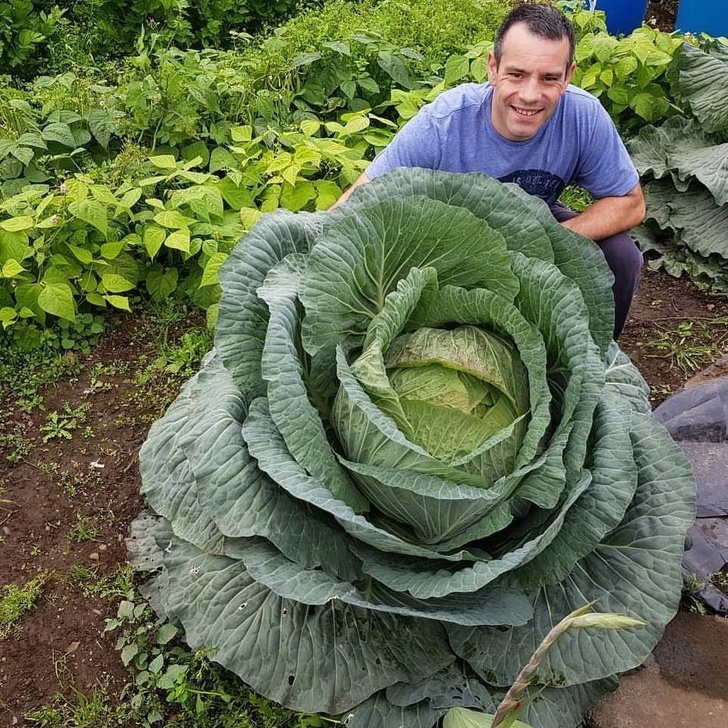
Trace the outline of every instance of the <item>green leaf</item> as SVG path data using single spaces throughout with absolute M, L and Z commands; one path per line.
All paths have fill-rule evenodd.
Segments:
M 318 52 L 307 52 L 298 54 L 289 62 L 288 70 L 292 70 L 301 66 L 309 65 L 321 59 L 322 58 L 322 54 Z
M 101 245 L 100 252 L 103 259 L 112 260 L 118 257 L 125 248 L 126 248 L 127 244 L 126 240 L 121 240 L 121 241 L 105 243 Z
M 71 321 L 75 320 L 76 313 L 73 295 L 71 288 L 68 284 L 58 283 L 47 283 L 42 286 L 38 298 L 38 305 L 46 312 L 61 318 Z
M 34 228 L 34 219 L 30 216 L 18 216 L 0 221 L 0 227 L 4 230 L 11 232 L 16 232 L 25 231 Z
M 69 248 L 73 254 L 79 261 L 85 265 L 90 265 L 93 260 L 93 256 L 92 252 L 88 249 L 80 246 L 74 245 L 69 244 Z
M 96 200 L 90 200 L 86 199 L 78 202 L 72 202 L 68 207 L 69 212 L 76 217 L 91 225 L 98 230 L 106 237 L 108 236 L 108 215 L 106 206 L 102 203 Z
M 177 161 L 173 155 L 159 155 L 155 156 L 149 156 L 149 162 L 159 169 L 167 171 L 173 171 L 177 169 Z
M 115 273 L 103 273 L 101 276 L 101 283 L 107 292 L 118 293 L 133 289 L 136 285 L 123 277 Z
M 179 230 L 175 230 L 168 235 L 164 242 L 165 247 L 180 250 L 184 252 L 190 252 L 190 232 L 186 229 Z
M 284 184 L 281 196 L 281 205 L 287 209 L 296 212 L 305 207 L 308 202 L 316 197 L 316 189 L 313 183 L 306 180 L 297 180 L 294 186 L 288 183 Z
M 317 180 L 313 182 L 316 193 L 316 210 L 328 210 L 339 198 L 342 192 L 341 188 L 334 182 L 326 180 Z
M 90 132 L 96 140 L 104 149 L 108 149 L 112 134 L 116 133 L 116 127 L 114 119 L 106 109 L 96 107 L 90 110 L 87 117 Z
M 156 214 L 154 217 L 155 222 L 164 227 L 171 229 L 186 229 L 195 222 L 194 218 L 190 218 L 185 216 L 177 210 L 166 210 Z
M 103 295 L 103 299 L 115 308 L 123 310 L 129 312 L 131 311 L 128 298 L 124 296 L 114 295 Z
M 75 149 L 77 145 L 74 135 L 69 125 L 65 123 L 56 122 L 49 124 L 42 129 L 41 134 L 43 140 L 47 142 L 54 142 L 71 149 Z
M 179 275 L 176 268 L 164 269 L 161 265 L 156 265 L 152 267 L 147 275 L 146 282 L 147 289 L 154 300 L 160 301 L 166 298 L 174 292 L 177 288 Z
M 205 266 L 201 281 L 200 282 L 200 286 L 214 285 L 219 284 L 219 277 L 218 272 L 223 263 L 227 260 L 228 255 L 227 253 L 215 252 L 210 258 Z
M 179 630 L 176 626 L 170 623 L 166 623 L 161 626 L 157 632 L 156 637 L 156 643 L 160 645 L 166 645 L 178 634 Z
M 124 666 L 128 666 L 137 654 L 138 654 L 139 650 L 137 643 L 133 642 L 132 643 L 125 645 L 121 651 L 121 659 Z
M 150 258 L 153 259 L 162 247 L 167 236 L 166 231 L 161 227 L 154 225 L 149 225 L 144 228 L 143 239 L 143 244 Z
M 465 56 L 453 55 L 448 58 L 445 65 L 444 80 L 446 86 L 452 85 L 463 78 L 468 75 L 470 67 L 469 60 Z
M 8 259 L 2 266 L 1 273 L 2 277 L 8 279 L 16 277 L 20 274 L 24 272 L 24 269 L 20 263 L 13 259 Z

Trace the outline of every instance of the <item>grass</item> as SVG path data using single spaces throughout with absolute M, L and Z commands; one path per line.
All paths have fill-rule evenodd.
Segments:
M 4 586 L 0 599 L 0 640 L 7 638 L 17 627 L 24 614 L 31 610 L 41 595 L 48 576 L 45 572 L 42 572 L 21 587 L 13 584 Z
M 684 321 L 671 328 L 660 328 L 654 339 L 643 343 L 645 356 L 670 360 L 670 365 L 679 368 L 685 375 L 690 375 L 711 364 L 724 354 L 728 340 L 728 317 L 723 317 L 705 321 Z

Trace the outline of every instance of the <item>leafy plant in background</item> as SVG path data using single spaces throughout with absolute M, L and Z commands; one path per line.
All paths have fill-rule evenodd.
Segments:
M 432 726 L 453 706 L 490 712 L 552 626 L 586 601 L 600 597 L 602 609 L 646 622 L 640 631 L 567 634 L 550 650 L 529 693 L 525 721 L 538 728 L 574 727 L 587 707 L 615 684 L 614 675 L 642 663 L 679 605 L 684 535 L 694 516 L 694 484 L 688 463 L 666 432 L 653 421 L 643 378 L 611 340 L 611 278 L 603 258 L 590 242 L 558 225 L 541 202 L 484 176 L 401 169 L 358 189 L 347 203 L 326 214 L 278 212 L 265 216 L 232 253 L 222 270 L 223 289 L 213 353 L 151 432 L 141 452 L 142 489 L 152 510 L 134 523 L 133 558 L 138 567 L 155 571 L 147 588 L 156 605 L 181 625 L 192 649 L 215 648 L 214 658 L 267 697 L 295 710 L 341 716 L 348 726 Z
M 209 153 L 204 145 L 191 146 L 182 152 L 200 151 L 204 154 L 183 162 L 170 155 L 155 155 L 148 159 L 149 176 L 125 183 L 113 190 L 81 174 L 52 190 L 46 185 L 32 185 L 0 205 L 0 213 L 8 216 L 0 221 L 0 320 L 4 329 L 30 319 L 45 325 L 48 315 L 73 322 L 88 307 L 130 310 L 133 299 L 144 292 L 155 301 L 173 295 L 182 295 L 207 311 L 214 322 L 219 294 L 218 271 L 242 233 L 257 221 L 261 213 L 282 207 L 295 211 L 305 209 L 327 209 L 366 166 L 363 156 L 374 146 L 382 147 L 392 135 L 385 121 L 364 112 L 341 116 L 341 122 L 303 121 L 298 130 L 255 137 L 251 126 L 231 127 L 231 145 L 217 146 Z
M 64 12 L 54 3 L 46 8 L 40 9 L 38 5 L 46 5 L 32 0 L 4 0 L 0 5 L 0 66 L 5 72 L 10 71 L 19 78 L 30 78 L 43 67 L 48 45 L 61 30 L 60 22 Z
M 676 96 L 688 113 L 670 118 L 662 126 L 646 126 L 628 143 L 628 149 L 642 177 L 647 200 L 647 220 L 637 231 L 639 242 L 644 250 L 656 253 L 649 263 L 655 267 L 663 267 L 676 277 L 687 271 L 692 279 L 716 291 L 728 292 L 728 165 L 728 48 L 722 40 L 707 39 L 701 48 L 685 42 L 680 51 Z
M 572 82 L 599 98 L 622 133 L 629 135 L 640 129 L 646 123 L 654 123 L 681 111 L 673 102 L 670 86 L 674 55 L 683 43 L 683 38 L 644 26 L 619 39 L 607 33 L 604 12 L 583 10 L 583 3 L 565 3 L 577 36 L 575 55 L 577 66 Z

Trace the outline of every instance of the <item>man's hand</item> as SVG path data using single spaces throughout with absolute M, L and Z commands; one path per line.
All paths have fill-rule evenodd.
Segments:
M 623 196 L 617 197 L 607 197 L 597 200 L 575 217 L 561 223 L 566 227 L 585 236 L 597 241 L 628 230 L 643 221 L 646 211 L 645 201 L 639 182 L 630 192 Z

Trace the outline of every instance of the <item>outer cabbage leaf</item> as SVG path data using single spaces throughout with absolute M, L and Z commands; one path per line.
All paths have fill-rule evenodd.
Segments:
M 679 94 L 688 104 L 703 128 L 708 132 L 728 132 L 728 100 L 724 93 L 717 92 L 718 89 L 728 89 L 728 56 L 707 53 L 686 42 L 681 47 L 679 54 Z

